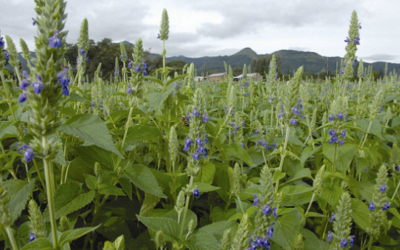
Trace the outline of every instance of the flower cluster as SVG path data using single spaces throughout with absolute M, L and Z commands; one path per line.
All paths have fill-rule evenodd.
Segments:
M 34 153 L 32 149 L 32 148 L 25 144 L 23 144 L 18 148 L 18 152 L 19 154 L 21 150 L 25 149 L 24 156 L 25 161 L 28 162 L 32 161 L 34 157 Z
M 148 74 L 146 70 L 148 67 L 146 63 L 145 64 L 145 60 L 144 59 L 142 65 L 143 71 L 143 75 L 145 76 L 149 75 Z M 141 72 L 141 68 L 139 64 L 139 63 L 134 67 L 133 71 L 137 73 L 140 73 Z
M 354 244 L 354 240 L 355 236 L 353 235 L 349 237 L 349 239 L 347 238 L 343 238 L 340 243 L 341 248 L 345 248 L 347 245 L 348 243 L 350 247 L 351 246 L 355 245 Z M 330 242 L 332 239 L 333 235 L 331 231 L 328 231 L 327 241 Z
M 272 238 L 273 236 L 274 228 L 272 227 L 276 224 L 275 223 L 271 223 L 273 224 L 267 229 L 267 235 L 264 239 L 259 236 L 258 235 L 254 241 L 251 237 L 250 242 L 251 246 L 247 249 L 250 250 L 255 250 L 259 247 L 266 247 L 267 250 L 271 249 L 270 248 L 271 242 L 269 242 L 269 238 Z
M 62 94 L 66 96 L 69 96 L 70 92 L 69 91 L 69 85 L 70 79 L 69 79 L 65 76 L 68 71 L 68 68 L 64 68 L 57 76 L 58 82 L 61 84 L 62 88 Z
M 342 112 L 339 112 L 336 116 L 333 114 L 329 115 L 328 118 L 331 122 L 335 120 L 335 116 L 337 119 L 343 120 L 341 119 L 345 119 L 346 123 L 348 121 L 347 114 L 343 114 Z
M 4 42 L 2 35 L 1 37 L 1 32 L 0 35 L 0 47 L 4 47 L 5 45 L 5 40 Z
M 339 143 L 339 139 L 336 132 L 333 128 L 330 128 L 329 134 L 331 137 L 330 141 L 329 139 L 329 144 L 332 145 L 334 144 L 332 143 Z M 346 137 L 346 129 L 347 131 L 346 127 L 345 130 L 344 128 L 340 134 L 341 139 L 340 142 L 340 146 L 343 146 L 344 142 L 344 138 Z
M 260 139 L 258 142 L 258 144 L 262 146 L 266 151 L 270 150 L 274 151 L 277 147 L 275 142 L 274 142 L 271 144 L 268 143 L 268 141 Z
M 26 101 L 27 99 L 27 93 L 26 95 L 27 88 L 30 84 L 29 81 L 30 79 L 28 73 L 24 71 L 22 75 L 26 78 L 21 82 L 20 87 L 20 89 L 24 91 L 19 97 L 18 102 L 21 103 Z M 44 85 L 42 81 L 42 77 L 39 75 L 38 74 L 36 78 L 37 80 L 37 81 L 32 83 L 32 85 L 34 89 L 34 93 L 38 95 L 42 92 L 42 90 L 44 87 Z
M 390 208 L 391 208 L 390 205 L 390 201 L 388 201 L 383 205 L 382 210 L 384 211 Z M 375 210 L 375 206 L 374 202 L 371 201 L 368 207 L 369 210 L 371 211 Z M 382 184 L 379 189 L 383 193 L 385 193 L 387 188 L 386 184 Z

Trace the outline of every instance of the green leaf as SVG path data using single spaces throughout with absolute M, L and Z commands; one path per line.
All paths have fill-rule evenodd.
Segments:
M 311 172 L 309 168 L 304 168 L 296 172 L 294 176 L 290 178 L 289 178 L 285 184 L 289 182 L 293 182 L 301 179 L 306 178 L 312 179 Z
M 211 162 L 207 162 L 201 169 L 201 171 L 198 176 L 195 180 L 203 183 L 212 184 L 212 182 L 213 182 L 216 169 L 215 165 Z
M 159 79 L 155 77 L 151 76 L 144 76 L 143 79 L 155 82 L 160 84 L 160 86 L 163 86 L 163 82 Z
M 21 250 L 53 250 L 53 246 L 51 242 L 49 240 L 42 238 L 33 241 L 22 248 Z
M 13 124 L 12 122 L 0 122 L 0 140 L 8 138 L 17 137 L 18 133 L 18 132 L 16 128 Z
M 164 101 L 168 98 L 168 97 L 174 90 L 174 88 L 170 88 L 166 90 L 167 91 L 163 93 L 157 92 L 147 92 L 145 95 L 145 97 L 148 101 L 149 106 L 154 109 L 157 110 L 158 110 L 162 109 Z
M 335 166 L 339 171 L 343 171 L 347 170 L 350 165 L 357 150 L 357 149 L 356 145 L 352 144 L 345 144 L 342 146 L 337 145 L 336 154 L 336 158 L 335 155 L 335 145 L 324 144 L 323 149 L 323 153 L 331 163 L 335 162 Z
M 286 206 L 292 206 L 305 204 L 309 202 L 315 189 L 315 188 L 307 186 L 301 185 L 294 185 L 296 186 L 290 185 L 292 186 L 284 186 L 282 189 L 283 195 L 283 205 Z
M 367 205 L 358 199 L 352 198 L 351 201 L 352 217 L 355 223 L 361 228 L 366 231 L 367 228 L 371 227 L 371 222 L 369 218 L 370 211 L 368 209 Z
M 199 192 L 202 193 L 215 191 L 220 189 L 220 187 L 217 187 L 206 183 L 202 183 L 196 182 L 194 184 L 198 189 L 199 187 Z
M 299 232 L 299 228 L 302 214 L 301 216 L 300 212 L 297 209 L 293 210 L 293 211 L 278 218 L 274 227 L 274 233 L 272 239 L 275 242 L 279 244 L 282 248 L 287 249 L 291 249 L 296 237 Z
M 59 238 L 60 245 L 61 247 L 65 244 L 70 242 L 81 237 L 86 234 L 95 230 L 101 226 L 99 225 L 95 227 L 85 227 L 77 229 L 69 230 L 62 233 Z
M 153 210 L 156 205 L 157 205 L 160 200 L 160 198 L 151 194 L 147 193 L 145 193 L 145 198 L 141 207 L 140 212 L 139 214 L 142 216 L 147 216 L 148 213 Z
M 167 82 L 167 86 L 174 82 L 187 76 L 188 76 L 188 74 L 184 74 L 182 75 L 181 75 L 172 79 Z
M 330 184 L 329 185 L 327 180 L 324 184 L 326 183 L 326 185 L 323 185 L 322 192 L 322 198 L 324 198 L 331 206 L 336 207 L 341 196 L 343 192 L 343 190 L 340 186 L 334 185 L 333 185 L 331 189 Z M 326 178 L 329 179 L 330 182 L 330 178 Z
M 20 216 L 22 211 L 26 208 L 26 204 L 32 193 L 35 186 L 35 179 L 32 179 L 28 184 L 28 182 L 16 179 L 10 179 L 12 180 L 5 181 L 4 184 L 7 191 L 9 195 L 10 200 L 9 204 L 8 204 L 11 211 L 11 213 L 13 221 L 14 221 Z
M 279 170 L 275 171 L 273 178 L 273 182 L 276 183 L 280 180 L 286 176 L 286 173 L 281 171 L 282 170 L 277 169 Z
M 185 243 L 186 246 L 191 250 L 218 250 L 219 243 L 211 233 L 201 230 L 197 230 L 196 232 L 189 236 L 189 237 Z
M 121 158 L 124 158 L 114 145 L 112 138 L 106 125 L 102 119 L 99 116 L 87 113 L 89 114 L 80 114 L 68 120 L 66 124 L 61 125 L 58 130 L 65 133 L 79 138 L 85 141 L 84 142 L 83 146 L 95 145 L 101 148 L 114 153 Z
M 230 145 L 226 144 L 224 144 L 223 147 L 226 151 L 228 155 L 228 156 L 232 156 L 239 159 L 244 161 L 244 162 L 250 166 L 254 166 L 254 164 L 250 156 L 246 150 L 239 145 L 235 144 Z
M 21 248 L 27 244 L 29 243 L 29 238 L 31 230 L 31 223 L 32 222 L 28 221 L 19 226 L 15 239 L 17 241 L 17 245 Z
M 314 233 L 307 229 L 303 228 L 301 229 L 300 230 L 301 235 L 302 234 L 305 239 L 304 244 L 304 249 L 311 250 L 327 250 L 330 248 L 330 244 L 327 242 L 320 240 Z
M 154 175 L 149 168 L 140 164 L 134 164 L 132 165 L 128 165 L 128 166 L 125 170 L 125 174 L 131 181 L 131 182 L 139 188 L 146 192 L 162 198 L 166 198 L 161 189 Z
M 377 119 L 376 119 L 372 121 L 371 129 L 370 127 L 369 133 L 377 136 L 381 139 L 383 139 L 381 132 L 382 130 L 382 125 L 381 125 L 379 120 Z M 370 119 L 366 118 L 367 119 L 360 119 L 356 120 L 357 125 L 359 125 L 363 130 L 368 131 L 368 128 L 370 123 Z
M 90 192 L 84 193 L 81 188 L 78 182 L 70 181 L 61 185 L 56 191 L 54 196 L 55 208 L 55 219 L 59 219 L 61 217 L 69 214 L 85 206 L 90 203 L 94 199 L 95 195 L 95 191 L 91 190 Z M 43 214 L 43 218 L 47 221 L 49 220 L 49 212 L 47 208 Z
M 161 138 L 162 134 L 157 127 L 146 124 L 145 125 L 141 125 L 133 126 L 128 129 L 128 134 L 126 138 L 126 143 L 130 144 L 146 142 L 150 142 L 158 140 Z
M 125 193 L 119 188 L 109 182 L 104 181 L 101 183 L 100 184 L 98 188 L 98 192 L 101 194 L 108 195 L 122 196 L 125 196 Z M 111 177 L 110 180 L 111 182 Z
M 89 100 L 75 93 L 71 94 L 68 98 L 70 101 L 83 102 L 90 102 Z
M 308 147 L 304 149 L 300 158 L 301 158 L 301 163 L 304 164 L 307 160 L 307 159 L 313 155 L 314 155 L 319 151 L 321 150 L 321 146 L 320 146 L 313 149 L 312 147 Z
M 145 217 L 138 215 L 137 214 L 138 219 L 148 228 L 156 232 L 161 230 L 165 239 L 170 242 L 179 241 L 180 225 L 174 220 L 170 218 L 160 217 Z
M 130 199 L 131 201 L 132 199 L 132 185 L 129 179 L 125 177 L 122 177 L 119 179 L 119 183 L 123 189 Z
M 225 231 L 226 230 L 233 227 L 236 223 L 235 221 L 227 220 L 225 221 L 221 221 L 212 223 L 202 227 L 197 231 L 203 231 L 208 232 L 214 235 L 216 235 L 222 237 Z

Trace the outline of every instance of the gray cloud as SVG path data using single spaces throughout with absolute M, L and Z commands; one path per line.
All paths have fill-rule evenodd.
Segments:
M 329 26 L 335 24 L 342 23 L 349 20 L 348 15 L 345 20 L 337 18 L 345 13 L 350 14 L 355 5 L 347 1 L 336 1 L 333 5 L 331 1 L 323 1 L 309 0 L 307 1 L 274 1 L 267 4 L 262 1 L 233 2 L 228 3 L 221 1 L 212 4 L 211 10 L 216 11 L 223 16 L 224 20 L 221 24 L 209 23 L 202 24 L 198 27 L 197 32 L 204 36 L 216 38 L 226 38 L 249 34 L 264 32 L 268 32 L 268 27 L 273 27 L 278 26 L 284 28 L 300 28 L 311 24 L 318 25 Z M 204 5 L 204 1 L 197 6 L 205 10 L 210 7 L 210 4 Z M 360 5 L 359 9 L 363 9 Z
M 395 55 L 385 54 L 374 54 L 366 57 L 362 57 L 363 60 L 378 61 L 390 61 L 395 60 L 400 56 Z

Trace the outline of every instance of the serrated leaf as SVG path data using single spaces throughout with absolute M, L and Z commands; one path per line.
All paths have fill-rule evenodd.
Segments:
M 157 92 L 147 92 L 145 95 L 145 97 L 148 101 L 148 105 L 152 108 L 156 110 L 158 110 L 162 109 L 164 101 L 168 98 L 168 96 L 175 90 L 172 88 L 168 89 L 163 93 Z
M 83 194 L 80 185 L 76 182 L 71 181 L 61 185 L 56 191 L 54 196 L 55 210 L 55 219 L 59 219 L 62 215 L 63 216 L 67 215 L 87 205 L 94 199 L 95 195 L 95 191 L 93 190 Z M 48 209 L 46 209 L 43 215 L 44 220 L 48 222 L 49 218 Z
M 236 223 L 237 222 L 233 221 L 227 220 L 229 221 L 223 221 L 215 222 L 211 224 L 202 227 L 197 231 L 202 231 L 202 230 L 210 233 L 214 235 L 217 235 L 222 237 L 225 231 L 226 230 L 234 226 Z
M 166 197 L 163 193 L 155 177 L 149 168 L 140 164 L 132 164 L 134 165 L 130 165 L 123 171 L 125 171 L 125 175 L 130 179 L 133 184 L 144 191 L 154 195 L 162 198 L 166 198 Z
M 98 191 L 100 194 L 109 195 L 121 196 L 125 196 L 125 193 L 119 188 L 112 184 L 108 182 L 102 182 L 98 187 Z
M 303 228 L 301 229 L 300 230 L 301 235 L 302 234 L 305 239 L 304 243 L 305 249 L 310 250 L 327 250 L 330 248 L 330 244 L 327 242 L 320 240 L 314 233 L 307 229 Z
M 151 142 L 160 139 L 162 135 L 160 131 L 159 131 L 157 127 L 146 124 L 145 125 L 141 125 L 133 126 L 128 130 L 128 134 L 126 138 L 126 143 L 131 144 L 137 143 L 140 142 Z
M 61 247 L 65 244 L 71 242 L 76 239 L 77 239 L 90 232 L 95 230 L 101 226 L 99 225 L 95 227 L 85 227 L 77 229 L 69 230 L 62 233 L 59 238 L 60 245 Z
M 291 249 L 296 237 L 299 232 L 299 228 L 302 214 L 301 216 L 300 212 L 296 209 L 295 210 L 278 218 L 274 227 L 274 231 L 273 235 L 272 240 L 280 245 L 282 248 L 287 249 Z
M 138 213 L 142 216 L 147 216 L 147 215 L 150 211 L 154 209 L 154 208 L 158 203 L 160 200 L 160 198 L 151 194 L 147 193 L 145 193 L 145 198 L 140 210 L 140 213 Z
M 32 179 L 28 184 L 28 182 L 16 179 L 12 179 L 4 182 L 5 187 L 8 192 L 10 200 L 8 204 L 11 211 L 11 213 L 13 221 L 15 221 L 21 214 L 22 210 L 24 210 L 27 202 L 32 193 L 35 186 L 35 179 Z
M 170 218 L 160 217 L 145 217 L 138 215 L 137 214 L 138 219 L 148 228 L 156 232 L 161 230 L 165 239 L 170 242 L 179 241 L 180 225 L 174 220 Z
M 21 250 L 53 250 L 53 246 L 51 242 L 49 240 L 42 238 L 40 239 L 38 239 L 31 242 L 22 248 Z
M 196 182 L 194 184 L 198 189 L 199 187 L 199 192 L 202 193 L 208 192 L 215 191 L 220 189 L 220 187 L 217 187 L 206 183 L 202 183 Z
M 28 221 L 19 226 L 15 239 L 19 248 L 21 248 L 27 244 L 28 244 L 31 230 L 31 223 L 32 222 Z
M 59 127 L 58 130 L 65 133 L 79 138 L 85 141 L 84 146 L 95 145 L 108 151 L 116 154 L 121 158 L 123 158 L 122 154 L 118 150 L 114 145 L 112 138 L 106 125 L 102 119 L 99 116 L 87 113 L 88 114 L 80 114 L 75 116 Z
M 368 206 L 361 201 L 357 199 L 352 198 L 351 200 L 352 218 L 357 225 L 361 228 L 366 231 L 367 228 L 371 227 L 371 223 L 369 215 L 370 211 L 368 210 Z
M 122 177 L 119 179 L 119 183 L 123 189 L 130 199 L 131 201 L 132 199 L 132 185 L 129 179 L 124 177 Z
M 218 250 L 219 244 L 218 242 L 212 234 L 208 232 L 201 230 L 197 230 L 196 232 L 189 236 L 190 237 L 186 240 L 185 245 L 191 250 Z
M 335 162 L 335 166 L 339 171 L 343 171 L 347 170 L 350 165 L 357 150 L 357 149 L 356 145 L 352 144 L 345 144 L 342 146 L 337 146 L 336 153 L 336 158 L 335 155 L 335 145 L 324 144 L 323 149 L 323 153 L 331 163 Z
M 371 127 L 369 131 L 369 133 L 377 136 L 381 139 L 383 139 L 381 132 L 382 130 L 382 125 L 381 125 L 379 120 L 377 119 L 376 119 L 372 121 Z M 370 123 L 370 119 L 366 118 L 367 119 L 360 119 L 356 120 L 357 125 L 359 125 L 364 131 L 368 131 L 368 128 Z
M 216 170 L 215 165 L 211 162 L 207 162 L 201 169 L 201 171 L 199 175 L 199 178 L 196 178 L 195 182 L 196 181 L 199 179 L 200 179 L 200 182 L 209 184 L 213 184 L 212 183 L 214 179 L 215 171 Z
M 8 138 L 17 137 L 18 133 L 18 132 L 16 128 L 13 124 L 12 122 L 0 122 L 0 140 Z

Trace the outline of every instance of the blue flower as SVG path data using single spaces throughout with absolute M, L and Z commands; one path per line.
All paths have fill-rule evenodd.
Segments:
M 204 142 L 207 144 L 209 144 L 209 141 L 207 137 L 208 136 L 207 132 L 204 136 Z
M 340 245 L 343 249 L 344 248 L 347 246 L 348 242 L 347 238 L 345 238 L 341 241 Z
M 148 74 L 146 70 L 143 70 L 143 74 L 144 76 L 148 76 Z
M 362 29 L 361 23 L 357 24 L 359 25 L 359 29 Z
M 160 39 L 160 34 L 158 34 L 157 39 Z
M 359 40 L 360 42 L 360 39 L 359 35 L 354 39 L 353 43 L 357 45 L 360 45 Z
M 236 130 L 233 130 L 233 136 L 236 136 Z
M 41 92 L 44 87 L 43 83 L 39 82 L 36 82 L 32 83 L 34 89 L 34 93 L 36 94 L 40 94 Z
M 187 141 L 186 139 L 184 143 L 185 145 L 183 149 L 184 151 L 188 151 L 190 148 L 191 142 L 192 144 L 192 140 L 188 135 L 187 137 Z
M 241 144 L 242 149 L 243 148 L 245 147 L 245 143 L 243 141 Z
M 132 61 L 133 60 L 129 59 L 128 68 L 130 69 L 132 66 Z
M 341 139 L 340 142 L 340 146 L 343 146 L 344 144 L 344 139 Z
M 297 126 L 297 122 L 295 117 L 291 117 L 293 118 L 290 120 L 290 122 L 293 126 Z
M 62 43 L 61 39 L 59 37 L 58 39 L 59 31 L 57 30 L 55 30 L 53 34 L 53 37 L 48 38 L 49 42 L 49 45 L 52 49 L 53 48 L 61 49 Z
M 195 151 L 193 154 L 193 159 L 197 161 L 201 160 L 200 159 L 200 155 L 198 151 Z
M 347 131 L 346 127 L 341 133 L 341 135 L 343 138 L 346 137 L 346 129 Z
M 332 240 L 332 236 L 333 236 L 331 231 L 328 231 L 327 241 L 330 242 Z
M 32 24 L 34 27 L 36 25 L 36 21 L 33 17 L 32 20 L 33 21 Z
M 5 58 L 7 61 L 9 59 L 10 55 L 8 51 L 4 52 L 6 53 Z
M 199 188 L 195 188 L 193 192 L 193 196 L 196 198 L 199 198 L 200 193 L 199 192 Z
M 384 211 L 390 208 L 391 208 L 389 204 L 391 202 L 387 201 L 383 206 L 382 210 Z
M 146 70 L 148 67 L 146 63 L 145 64 L 145 60 L 144 59 L 142 64 L 143 66 L 143 70 Z
M 34 154 L 32 148 L 31 149 L 28 145 L 28 147 L 24 153 L 24 158 L 26 162 L 29 162 L 33 160 L 34 156 Z
M 329 133 L 329 134 L 331 137 L 336 136 L 336 134 L 335 129 L 334 131 L 331 127 Z
M 79 51 L 79 54 L 84 55 L 85 54 L 85 50 L 81 47 Z
M 335 214 L 336 213 L 332 212 L 332 217 L 330 219 L 330 223 L 332 223 L 335 218 Z
M 242 126 L 244 127 L 245 126 L 245 122 L 243 120 L 242 122 Z
M 193 112 L 193 115 L 194 117 L 198 117 L 199 115 L 199 113 L 196 107 L 195 108 Z
M 4 47 L 5 45 L 5 41 L 4 43 L 3 36 L 2 38 L 0 33 L 0 47 Z
M 349 43 L 350 41 L 350 39 L 348 37 L 343 41 Z
M 276 223 L 272 223 L 272 227 L 271 225 L 267 230 L 267 236 L 270 238 L 274 237 L 273 236 L 273 232 L 274 230 L 273 225 Z
M 262 212 L 264 215 L 269 215 L 271 212 L 271 207 L 268 205 L 270 204 L 266 204 L 263 209 Z
M 387 188 L 385 184 L 382 184 L 381 188 L 380 186 L 380 191 L 382 192 L 386 192 L 386 188 Z
M 350 240 L 349 245 L 352 246 L 354 245 L 354 240 L 355 236 L 353 235 L 354 236 L 350 236 Z
M 341 111 L 337 116 L 338 119 L 343 119 L 344 116 L 343 115 Z
M 134 72 L 139 73 L 141 70 L 139 64 L 137 64 L 135 68 L 133 70 Z
M 259 200 L 257 196 L 258 195 L 253 195 L 254 197 L 253 206 L 258 206 L 259 202 Z
M 31 242 L 35 240 L 36 239 L 35 234 L 31 232 L 29 238 L 29 242 Z
M 273 215 L 277 220 L 278 216 L 277 212 L 278 208 L 276 206 L 273 210 Z
M 258 129 L 255 129 L 254 134 L 255 135 L 257 135 L 259 133 Z
M 207 116 L 207 112 L 206 111 L 203 115 L 203 122 L 208 122 L 209 120 Z
M 19 97 L 18 102 L 21 103 L 26 101 L 27 99 L 27 94 L 25 93 L 21 93 L 21 95 Z
M 328 115 L 328 118 L 330 121 L 334 121 L 334 115 L 332 113 L 329 117 Z
M 127 94 L 132 94 L 132 89 L 130 85 L 128 87 Z
M 195 140 L 195 141 L 198 146 L 202 146 L 203 144 L 203 142 L 199 135 L 198 136 Z
M 23 79 L 20 85 L 20 89 L 24 91 L 27 91 L 27 86 L 28 88 L 30 84 L 28 80 L 27 79 Z
M 368 207 L 369 210 L 372 211 L 375 209 L 375 206 L 373 202 L 371 201 L 369 206 Z

